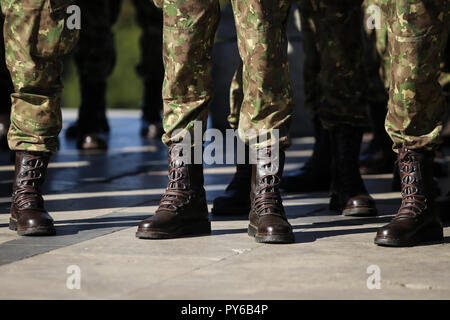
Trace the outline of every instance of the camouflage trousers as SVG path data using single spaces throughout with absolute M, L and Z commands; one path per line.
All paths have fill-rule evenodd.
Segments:
M 388 114 L 386 120 L 386 129 L 394 143 L 394 149 L 405 147 L 413 149 L 432 149 L 439 145 L 447 108 L 445 98 L 439 82 L 441 64 L 449 57 L 444 56 L 449 30 L 450 0 L 387 0 L 382 2 L 381 6 L 387 22 L 389 55 L 390 53 L 389 96 Z
M 62 66 L 60 58 L 71 51 L 76 43 L 79 32 L 78 30 L 69 30 L 66 26 L 67 15 L 65 10 L 72 1 L 64 0 L 1 0 L 2 11 L 5 17 L 4 28 L 4 35 L 7 66 L 10 72 L 15 91 L 12 95 L 11 124 L 8 135 L 9 146 L 13 150 L 18 150 L 48 152 L 56 152 L 58 144 L 58 135 L 61 129 L 62 123 L 60 107 L 62 90 L 61 73 Z
M 251 137 L 248 132 L 256 132 L 269 134 L 275 129 L 279 129 L 280 147 L 287 147 L 289 143 L 288 133 L 293 107 L 293 96 L 287 61 L 287 40 L 283 25 L 289 10 L 290 0 L 277 1 L 233 0 L 232 2 L 237 30 L 239 51 L 243 64 L 242 74 L 243 84 L 243 95 L 239 123 L 241 138 L 247 142 Z M 213 90 L 210 72 L 212 64 L 212 50 L 214 39 L 220 16 L 219 0 L 163 0 L 158 4 L 163 7 L 164 18 L 163 39 L 163 50 L 165 69 L 165 79 L 163 87 L 164 111 L 164 125 L 165 133 L 162 140 L 168 145 L 181 140 L 189 132 L 193 138 L 194 121 L 201 121 L 205 130 Z M 273 142 L 265 139 L 259 146 L 263 147 Z
M 326 128 L 344 124 L 355 126 L 368 126 L 367 105 L 367 83 L 363 56 L 364 48 L 362 33 L 362 7 L 363 1 L 353 0 L 336 1 L 332 0 L 297 0 L 302 22 L 302 34 L 304 39 L 305 55 L 304 70 L 306 103 L 307 107 L 314 110 Z
M 348 124 L 356 126 L 368 126 L 366 91 L 367 85 L 363 56 L 364 47 L 362 41 L 362 1 L 306 0 L 295 0 L 300 13 L 304 54 L 305 58 L 303 70 L 305 98 L 305 107 L 318 116 L 326 127 L 342 124 Z M 236 128 L 239 122 L 240 104 L 243 95 L 241 71 L 239 66 L 232 81 L 230 92 L 230 115 L 228 119 L 231 127 Z

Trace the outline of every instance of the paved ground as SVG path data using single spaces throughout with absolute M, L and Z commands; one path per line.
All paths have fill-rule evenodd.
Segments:
M 113 128 L 110 138 L 110 150 L 105 154 L 80 154 L 75 149 L 74 143 L 61 139 L 62 150 L 52 161 L 46 193 L 47 206 L 56 220 L 58 233 L 54 238 L 21 238 L 8 230 L 9 184 L 12 178 L 12 169 L 6 154 L 1 155 L 0 181 L 0 298 L 39 299 L 97 299 L 101 298 L 134 299 L 333 299 L 435 298 L 450 299 L 450 276 L 448 270 L 450 263 L 450 228 L 445 228 L 446 242 L 402 249 L 383 248 L 373 245 L 373 237 L 378 227 L 389 220 L 399 202 L 398 194 L 390 192 L 390 176 L 366 176 L 368 187 L 376 199 L 381 215 L 377 218 L 365 219 L 345 218 L 327 210 L 327 194 L 297 194 L 284 196 L 288 216 L 295 229 L 296 243 L 291 245 L 265 245 L 256 243 L 246 235 L 246 217 L 234 219 L 212 217 L 213 232 L 211 236 L 158 241 L 137 240 L 134 235 L 137 223 L 154 212 L 166 182 L 166 151 L 159 141 L 149 142 L 138 137 L 138 114 L 134 112 L 112 114 L 111 120 Z M 221 192 L 235 170 L 231 165 L 206 168 L 207 195 L 209 203 Z M 294 145 L 288 153 L 288 171 L 298 167 L 311 152 L 312 138 L 294 139 Z M 68 266 L 79 266 L 81 273 L 81 289 L 67 289 Z M 367 283 L 369 265 L 380 270 L 381 289 L 368 290 Z M 73 118 L 73 113 L 65 113 L 66 119 Z

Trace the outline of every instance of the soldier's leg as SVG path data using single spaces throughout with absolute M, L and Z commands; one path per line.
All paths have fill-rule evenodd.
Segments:
M 238 38 L 239 51 L 243 64 L 243 98 L 239 122 L 239 133 L 241 137 L 247 144 L 251 144 L 256 135 L 268 135 L 250 148 L 256 147 L 256 162 L 253 166 L 251 191 L 251 208 L 249 218 L 249 235 L 255 237 L 255 241 L 269 243 L 288 243 L 294 241 L 292 228 L 286 218 L 279 191 L 279 183 L 282 177 L 284 162 L 284 151 L 289 145 L 289 129 L 293 108 L 293 96 L 287 60 L 287 48 L 286 25 L 291 1 L 268 1 L 262 2 L 255 0 L 244 1 L 232 0 Z M 279 143 L 279 149 L 275 148 L 275 143 Z M 279 134 L 277 138 L 276 130 Z
M 141 107 L 142 109 L 142 120 L 141 135 L 145 137 L 152 138 L 160 137 L 163 133 L 161 114 L 163 108 L 162 95 L 162 85 L 164 77 L 164 68 L 162 56 L 162 40 L 163 17 L 162 10 L 156 7 L 151 1 L 145 0 L 133 0 L 136 10 L 136 19 L 142 31 L 140 39 L 141 58 L 137 70 L 144 83 L 144 94 Z
M 227 119 L 229 123 L 231 128 L 237 129 L 239 125 L 239 120 L 241 107 L 244 95 L 243 91 L 242 74 L 243 64 L 241 59 L 239 64 L 234 74 L 230 87 L 230 113 Z
M 51 235 L 55 233 L 52 219 L 45 209 L 40 189 L 45 177 L 49 156 L 58 149 L 58 135 L 61 129 L 62 122 L 60 109 L 62 85 L 61 80 L 61 56 L 71 51 L 76 42 L 79 30 L 69 30 L 66 26 L 66 7 L 69 1 L 21 0 L 9 0 L 0 2 L 5 18 L 4 32 L 6 52 L 6 62 L 13 81 L 15 92 L 12 96 L 11 124 L 8 135 L 9 147 L 16 152 L 16 162 L 11 211 L 10 228 L 22 235 Z
M 11 77 L 6 65 L 5 56 L 5 50 L 3 32 L 4 19 L 3 15 L 0 15 L 0 150 L 9 150 L 8 145 L 7 139 L 7 135 L 10 123 L 11 101 L 11 94 L 15 91 L 12 83 Z
M 115 64 L 116 57 L 114 35 L 112 31 L 112 26 L 118 14 L 120 7 L 113 5 L 118 1 L 102 0 L 93 1 L 87 0 L 77 0 L 77 4 L 80 6 L 82 14 L 82 25 L 79 42 L 74 54 L 75 61 L 79 75 L 81 91 L 81 103 L 77 122 L 67 130 L 66 136 L 70 138 L 77 138 L 77 147 L 82 150 L 89 149 L 107 149 L 107 144 L 106 139 L 101 134 L 105 132 L 109 132 L 109 127 L 106 115 L 106 99 L 107 79 L 112 72 Z
M 318 51 L 316 29 L 312 13 L 313 11 L 311 0 L 296 0 L 299 9 L 301 20 L 301 30 L 303 42 L 304 57 L 303 72 L 305 99 L 304 107 L 313 114 L 313 118 L 315 142 L 312 156 L 308 159 L 302 168 L 282 177 L 281 188 L 288 192 L 310 192 L 323 191 L 328 192 L 330 188 L 331 178 L 330 166 L 331 168 L 330 139 L 328 130 L 323 127 L 317 114 L 317 110 L 321 100 L 320 86 L 318 82 L 318 77 L 320 70 L 320 54 Z
M 237 163 L 236 167 L 236 171 L 231 181 L 227 187 L 224 195 L 215 198 L 213 202 L 213 207 L 211 213 L 215 215 L 226 216 L 243 216 L 248 215 L 250 208 L 250 200 L 248 196 L 250 191 L 252 168 L 250 164 Z M 241 59 L 233 77 L 230 88 L 230 114 L 227 118 L 231 128 L 238 129 L 240 111 L 244 95 L 243 91 L 242 72 L 243 66 Z M 248 157 L 248 148 L 246 148 L 246 157 Z
M 387 30 L 385 21 L 380 8 L 381 0 L 365 0 L 363 4 L 364 18 L 364 25 L 363 40 L 364 50 L 363 61 L 368 84 L 367 96 L 368 107 L 368 111 L 372 129 L 373 137 L 368 146 L 361 155 L 360 160 L 360 171 L 364 174 L 369 174 L 392 173 L 394 166 L 395 158 L 395 154 L 392 150 L 392 144 L 389 136 L 386 132 L 384 125 L 387 111 L 388 91 L 388 87 L 386 79 L 386 71 L 389 70 L 389 64 L 387 48 Z
M 374 202 L 367 191 L 359 171 L 358 162 L 364 127 L 368 126 L 365 95 L 366 89 L 366 81 L 363 67 L 362 52 L 362 1 L 355 1 L 311 0 L 313 8 L 313 17 L 317 32 L 317 43 L 320 54 L 320 71 L 317 79 L 320 84 L 322 98 L 318 110 L 319 117 L 326 128 L 330 130 L 332 162 L 332 179 L 330 208 L 348 215 L 370 216 L 376 214 L 376 210 Z
M 169 184 L 163 196 L 159 207 L 154 216 L 140 223 L 136 236 L 140 238 L 166 238 L 177 237 L 183 234 L 197 234 L 210 232 L 210 225 L 203 182 L 203 164 L 196 164 L 186 158 L 186 154 L 194 145 L 195 138 L 194 133 L 195 122 L 200 122 L 202 134 L 206 126 L 208 111 L 212 96 L 212 81 L 210 72 L 212 65 L 212 50 L 214 39 L 220 16 L 219 2 L 215 0 L 163 0 L 162 4 L 164 17 L 163 36 L 163 55 L 165 67 L 165 79 L 163 88 L 164 110 L 164 129 L 163 142 L 169 146 Z M 180 142 L 189 134 L 191 138 L 187 145 Z
M 386 128 L 394 144 L 394 149 L 398 154 L 399 171 L 401 179 L 403 200 L 399 210 L 391 222 L 379 230 L 375 240 L 376 244 L 391 246 L 410 246 L 422 241 L 441 240 L 443 236 L 442 225 L 434 205 L 433 168 L 434 149 L 440 144 L 443 123 L 447 109 L 445 98 L 438 80 L 440 67 L 449 33 L 450 2 L 446 0 L 389 0 L 383 7 L 388 17 L 389 46 L 391 62 L 389 108 L 386 120 Z

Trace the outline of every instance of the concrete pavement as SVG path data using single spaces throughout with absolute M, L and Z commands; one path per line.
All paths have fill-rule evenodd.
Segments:
M 134 235 L 138 222 L 152 214 L 166 185 L 166 150 L 159 141 L 149 142 L 138 137 L 139 120 L 137 112 L 111 112 L 110 150 L 105 154 L 85 154 L 77 152 L 73 141 L 67 141 L 61 136 L 62 151 L 53 158 L 48 183 L 45 190 L 47 207 L 56 220 L 57 236 L 50 238 L 21 238 L 8 229 L 10 184 L 13 171 L 6 154 L 0 156 L 0 299 L 275 299 L 450 299 L 450 228 L 445 228 L 445 243 L 423 245 L 412 248 L 386 248 L 374 246 L 373 239 L 377 228 L 388 221 L 399 204 L 399 194 L 390 191 L 390 175 L 365 176 L 368 189 L 376 198 L 380 216 L 376 218 L 346 218 L 329 211 L 327 207 L 328 195 L 324 193 L 284 195 L 284 203 L 295 232 L 296 243 L 289 245 L 266 245 L 257 243 L 246 235 L 247 222 L 245 217 L 230 219 L 222 217 L 212 217 L 213 234 L 209 236 L 157 241 L 138 240 Z M 222 193 L 234 170 L 233 166 L 213 166 L 206 168 L 207 199 L 210 205 L 215 197 Z M 301 165 L 311 152 L 313 139 L 309 138 L 296 138 L 287 158 L 287 169 L 292 170 Z M 80 271 L 80 289 L 70 289 L 74 274 L 71 265 Z M 368 289 L 368 278 L 380 281 L 380 289 Z M 65 112 L 65 128 L 75 112 Z

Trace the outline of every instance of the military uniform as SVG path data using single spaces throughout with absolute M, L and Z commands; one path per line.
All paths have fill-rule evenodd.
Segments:
M 381 3 L 387 24 L 390 61 L 388 114 L 386 118 L 386 129 L 394 144 L 394 148 L 398 154 L 398 162 L 402 193 L 402 202 L 398 211 L 390 223 L 379 229 L 375 238 L 375 244 L 387 246 L 409 246 L 428 241 L 441 241 L 443 237 L 443 230 L 439 215 L 435 207 L 435 191 L 433 179 L 433 168 L 434 150 L 440 143 L 443 124 L 447 110 L 446 101 L 439 80 L 442 64 L 446 58 L 444 54 L 450 30 L 450 0 L 388 0 Z
M 180 144 L 189 132 L 191 139 L 191 148 L 195 145 L 194 123 L 199 120 L 205 130 L 213 89 L 211 76 L 212 50 L 220 16 L 219 0 L 158 0 L 158 5 L 163 8 L 164 19 L 163 36 L 163 52 L 165 71 L 163 90 L 164 110 L 164 129 L 163 142 L 169 146 L 169 183 L 154 216 L 141 222 L 136 233 L 136 237 L 149 239 L 178 237 L 182 235 L 209 233 L 211 229 L 203 184 L 203 168 L 201 164 L 191 164 L 184 157 L 186 145 Z M 292 228 L 286 218 L 279 191 L 279 186 L 284 164 L 284 149 L 289 146 L 289 127 L 293 106 L 293 96 L 287 60 L 287 43 L 285 24 L 290 7 L 290 0 L 271 0 L 267 1 L 251 0 L 232 0 L 240 54 L 243 64 L 242 72 L 243 90 L 239 119 L 239 133 L 242 140 L 248 143 L 258 135 L 267 137 L 258 141 L 256 163 L 252 165 L 252 184 L 249 196 L 251 203 L 248 232 L 257 242 L 270 243 L 294 243 Z M 273 150 L 274 138 L 279 138 L 279 153 Z M 278 137 L 271 133 L 276 129 L 280 131 Z
M 10 148 L 15 151 L 16 160 L 9 228 L 25 236 L 48 236 L 56 233 L 52 218 L 45 209 L 41 188 L 45 178 L 50 155 L 57 151 L 59 134 L 62 123 L 60 106 L 63 86 L 61 80 L 62 64 L 61 57 L 70 52 L 75 45 L 79 34 L 79 30 L 67 28 L 67 9 L 71 2 L 67 0 L 1 0 L 1 6 L 5 17 L 4 32 L 6 63 L 10 72 L 15 91 L 12 95 L 11 125 L 9 130 L 8 139 Z
M 275 7 L 276 1 L 270 1 L 266 4 L 260 4 L 255 1 L 232 1 L 237 29 L 239 49 L 244 65 L 242 75 L 244 80 L 243 99 L 240 115 L 239 126 L 243 133 L 251 129 L 269 133 L 274 129 L 280 129 L 280 143 L 284 148 L 289 145 L 288 131 L 293 105 L 292 90 L 287 63 L 287 43 L 282 24 L 286 20 L 290 1 L 282 1 Z M 170 0 L 162 2 L 164 10 L 164 47 L 165 79 L 163 91 L 164 107 L 164 124 L 165 134 L 162 140 L 168 145 L 183 138 L 183 134 L 173 134 L 179 130 L 188 130 L 193 135 L 194 121 L 201 120 L 205 129 L 212 92 L 212 81 L 210 76 L 211 62 L 211 52 L 220 14 L 218 1 L 212 0 L 200 2 Z M 249 137 L 243 136 L 243 140 L 248 141 Z
M 79 0 L 77 2 L 83 12 L 82 21 L 83 26 L 79 43 L 74 55 L 80 78 L 82 101 L 79 112 L 79 119 L 77 125 L 69 128 L 67 134 L 69 138 L 79 135 L 79 148 L 85 149 L 83 134 L 93 137 L 100 139 L 91 133 L 105 132 L 110 131 L 106 117 L 106 95 L 107 79 L 111 74 L 114 68 L 116 60 L 116 52 L 114 35 L 112 28 L 116 22 L 120 13 L 122 0 L 101 0 L 97 1 Z M 162 99 L 161 95 L 164 70 L 162 59 L 162 12 L 150 0 L 133 0 L 137 21 L 142 30 L 140 41 L 141 53 L 141 59 L 136 69 L 144 82 L 144 96 L 142 108 L 144 120 L 153 123 L 161 123 L 160 113 L 162 109 Z M 92 148 L 99 148 L 99 144 L 92 144 Z
M 11 124 L 8 137 L 9 147 L 13 150 L 48 152 L 54 153 L 57 149 L 58 143 L 57 137 L 61 129 L 61 113 L 60 108 L 62 87 L 61 78 L 62 67 L 60 60 L 61 56 L 70 52 L 76 43 L 79 31 L 66 29 L 66 8 L 72 2 L 65 0 L 27 0 L 23 1 L 3 0 L 1 4 L 5 19 L 4 33 L 6 56 L 6 63 L 11 74 L 15 92 L 12 96 Z
M 390 84 L 390 90 L 389 109 L 386 121 L 386 129 L 393 141 L 396 149 L 402 148 L 419 149 L 424 148 L 430 150 L 434 149 L 440 143 L 444 117 L 447 111 L 444 95 L 438 82 L 441 64 L 444 60 L 444 53 L 449 31 L 449 1 L 445 0 L 431 1 L 388 1 L 381 6 L 386 17 L 388 28 L 391 71 L 389 76 Z

